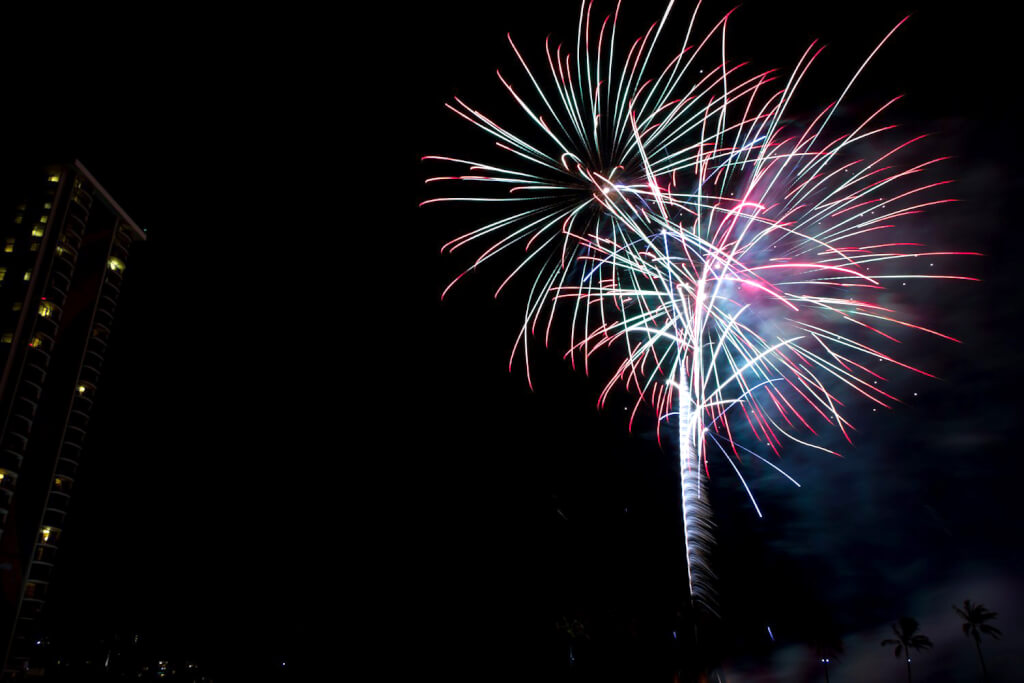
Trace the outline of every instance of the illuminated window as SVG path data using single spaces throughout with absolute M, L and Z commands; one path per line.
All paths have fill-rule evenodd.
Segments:
M 39 308 L 38 312 L 41 317 L 47 318 L 51 316 L 53 309 L 53 305 L 47 301 L 43 301 L 39 303 Z
M 8 343 L 6 344 L 12 343 L 13 339 L 13 332 L 6 332 L 0 336 L 0 343 Z
M 81 384 L 77 386 L 77 393 L 82 394 L 86 391 L 87 387 L 85 385 Z
M 65 490 L 68 484 L 67 480 L 61 477 L 56 477 L 54 483 L 55 488 L 60 491 Z
M 23 280 L 25 281 L 29 281 L 31 279 L 31 275 L 32 271 L 31 270 L 27 270 L 24 274 Z
M 45 526 L 41 528 L 41 536 L 42 542 L 46 543 L 50 540 L 53 530 L 51 527 L 45 527 Z
M 14 252 L 15 238 L 7 238 L 5 243 L 4 252 L 9 253 Z
M 60 178 L 59 174 L 51 174 L 48 178 L 48 182 L 54 183 L 59 182 Z
M 43 204 L 43 208 L 48 210 L 52 208 L 52 204 L 51 202 L 47 202 Z
M 8 270 L 4 267 L 0 267 L 0 281 L 4 280 L 6 275 L 6 270 Z
M 2 485 L 4 481 L 7 477 L 8 476 L 8 472 L 6 470 L 0 469 L 0 485 Z
M 29 346 L 33 348 L 37 348 L 42 345 L 42 341 L 40 337 L 36 336 L 29 341 Z
M 44 229 L 41 225 L 37 225 L 33 227 L 31 234 L 34 237 L 42 237 L 44 233 Z
M 48 216 L 44 215 L 39 218 L 39 222 L 44 224 L 48 222 Z
M 63 255 L 65 250 L 62 246 L 58 245 L 55 249 L 57 255 Z
M 123 271 L 125 269 L 125 265 L 123 261 L 116 257 L 111 257 L 108 261 L 108 265 L 109 269 L 115 272 Z

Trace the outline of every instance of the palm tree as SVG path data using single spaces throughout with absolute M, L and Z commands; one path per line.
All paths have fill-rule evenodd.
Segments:
M 576 653 L 573 646 L 583 640 L 589 640 L 589 636 L 586 632 L 585 626 L 581 620 L 562 617 L 556 624 L 557 630 L 568 638 L 568 661 L 570 668 L 575 668 L 576 662 Z
M 828 621 L 818 618 L 815 625 L 816 632 L 807 639 L 807 643 L 814 649 L 817 658 L 824 668 L 825 683 L 829 683 L 829 664 L 837 661 L 839 655 L 843 653 L 843 643 L 834 626 Z
M 842 640 L 836 634 L 826 634 L 828 635 L 814 637 L 812 642 L 819 660 L 824 666 L 825 683 L 829 683 L 829 664 L 836 661 L 838 655 L 843 654 L 843 647 Z
M 981 604 L 972 604 L 970 600 L 965 600 L 963 609 L 959 608 L 954 605 L 953 608 L 957 615 L 964 619 L 963 630 L 965 636 L 970 636 L 974 639 L 983 674 L 983 679 L 988 681 L 988 677 L 980 645 L 982 634 L 998 639 L 1002 633 L 999 629 L 983 623 L 996 617 L 997 613 L 989 611 Z
M 886 639 L 881 642 L 882 646 L 896 645 L 894 655 L 899 658 L 905 652 L 907 660 L 908 683 L 911 682 L 911 666 L 910 649 L 919 650 L 930 649 L 933 644 L 929 638 L 917 632 L 919 625 L 916 619 L 904 616 L 899 619 L 898 623 L 893 623 L 892 627 L 897 639 Z

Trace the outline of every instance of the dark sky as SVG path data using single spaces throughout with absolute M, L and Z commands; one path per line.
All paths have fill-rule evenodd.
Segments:
M 652 442 L 649 422 L 627 435 L 621 394 L 601 413 L 595 407 L 600 381 L 573 374 L 555 353 L 538 355 L 532 393 L 519 367 L 506 369 L 524 291 L 494 301 L 489 294 L 505 275 L 500 265 L 465 282 L 443 304 L 438 297 L 461 263 L 439 254 L 440 244 L 470 228 L 471 215 L 416 207 L 427 195 L 422 155 L 481 148 L 477 135 L 442 106 L 457 95 L 496 115 L 513 107 L 493 72 L 517 68 L 504 33 L 535 49 L 548 33 L 572 41 L 577 4 L 527 1 L 498 6 L 466 2 L 355 10 L 340 17 L 301 10 L 113 15 L 5 16 L 2 69 L 10 103 L 7 150 L 79 157 L 150 236 L 132 258 L 68 533 L 52 619 L 63 634 L 140 629 L 174 649 L 200 654 L 221 670 L 267 671 L 278 657 L 353 666 L 347 647 L 366 652 L 381 672 L 443 673 L 451 680 L 478 680 L 481 673 L 557 671 L 557 618 L 584 619 L 598 648 L 637 642 L 660 654 L 683 590 L 672 456 Z M 935 239 L 987 254 L 963 267 L 984 282 L 921 290 L 921 313 L 964 343 L 908 340 L 908 352 L 942 379 L 902 378 L 900 389 L 921 396 L 885 414 L 855 408 L 858 436 L 842 460 L 788 450 L 783 463 L 805 485 L 797 491 L 772 476 L 752 477 L 766 517 L 758 520 L 730 471 L 714 473 L 724 670 L 736 681 L 811 680 L 801 639 L 809 621 L 831 620 L 845 639 L 847 654 L 832 680 L 867 680 L 903 672 L 878 642 L 902 613 L 918 617 L 937 648 L 914 661 L 916 680 L 961 680 L 977 669 L 949 605 L 969 597 L 999 611 L 1004 640 L 985 644 L 993 673 L 1020 668 L 1020 517 L 1014 505 L 1021 468 L 1015 428 L 1021 410 L 1018 335 L 1021 308 L 1014 261 L 1022 242 L 1009 206 L 1020 186 L 1015 56 L 1008 23 L 978 2 L 952 16 L 932 7 L 868 2 L 827 12 L 804 4 L 753 2 L 742 5 L 730 23 L 729 52 L 759 68 L 789 68 L 816 37 L 830 46 L 804 94 L 820 107 L 899 18 L 914 13 L 850 94 L 856 107 L 907 95 L 891 116 L 909 132 L 934 134 L 925 151 L 955 156 L 946 166 L 960 203 L 935 212 Z M 632 2 L 621 11 L 630 26 L 660 18 L 661 3 Z M 683 32 L 690 7 L 679 3 L 670 26 Z M 700 15 L 707 23 L 731 7 L 709 2 Z

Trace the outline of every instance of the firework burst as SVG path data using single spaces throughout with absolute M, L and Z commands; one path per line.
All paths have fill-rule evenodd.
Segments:
M 739 66 L 698 70 L 698 56 L 724 38 L 725 19 L 691 45 L 695 15 L 691 18 L 682 47 L 660 72 L 651 67 L 652 54 L 663 32 L 669 11 L 629 45 L 621 45 L 617 33 L 619 8 L 598 22 L 589 3 L 581 6 L 575 49 L 545 42 L 546 70 L 534 72 L 510 35 L 508 41 L 522 69 L 523 89 L 498 72 L 498 78 L 531 126 L 517 135 L 457 97 L 448 108 L 492 138 L 505 160 L 491 163 L 446 156 L 424 156 L 424 160 L 454 164 L 462 173 L 428 178 L 428 184 L 455 181 L 472 184 L 480 193 L 432 198 L 422 203 L 459 202 L 498 204 L 502 209 L 498 217 L 447 243 L 442 250 L 453 251 L 483 241 L 488 245 L 469 267 L 445 288 L 443 295 L 468 272 L 503 253 L 515 250 L 525 254 L 495 291 L 496 296 L 513 277 L 529 272 L 533 277 L 522 329 L 511 354 L 523 351 L 530 380 L 528 334 L 542 324 L 547 345 L 556 311 L 554 292 L 579 279 L 574 267 L 582 252 L 578 237 L 614 237 L 621 227 L 603 208 L 621 197 L 650 197 L 648 174 L 667 175 L 690 170 L 723 133 L 725 106 L 731 99 L 749 97 L 772 78 L 768 73 L 729 82 Z M 587 313 L 573 305 L 572 319 Z
M 515 167 L 442 157 L 428 158 L 466 165 L 470 173 L 427 181 L 459 180 L 507 190 L 501 194 L 431 200 L 504 202 L 512 210 L 446 245 L 451 250 L 482 239 L 491 240 L 472 268 L 515 246 L 525 250 L 508 277 L 537 266 L 517 346 L 526 352 L 526 340 L 543 319 L 546 344 L 556 312 L 563 309 L 570 322 L 567 358 L 585 364 L 598 351 L 613 349 L 621 360 L 599 401 L 621 383 L 637 393 L 633 416 L 644 403 L 653 406 L 661 424 L 673 422 L 678 447 L 689 593 L 694 602 L 713 608 L 706 556 L 712 533 L 706 488 L 710 455 L 721 455 L 751 493 L 737 464 L 749 455 L 787 475 L 770 460 L 787 441 L 834 453 L 814 440 L 821 427 L 837 428 L 849 441 L 851 426 L 844 414 L 845 397 L 855 395 L 885 407 L 898 400 L 884 389 L 883 365 L 928 374 L 881 349 L 908 329 L 949 338 L 905 319 L 883 296 L 890 284 L 917 278 L 967 278 L 914 271 L 912 264 L 961 253 L 929 250 L 920 239 L 901 236 L 923 230 L 907 219 L 948 200 L 934 194 L 945 182 L 917 182 L 939 158 L 908 164 L 902 161 L 920 138 L 897 142 L 865 157 L 860 151 L 883 143 L 892 127 L 877 123 L 893 99 L 843 133 L 829 133 L 834 115 L 863 66 L 829 106 L 803 125 L 787 121 L 794 92 L 820 51 L 812 44 L 786 79 L 761 72 L 749 78 L 723 58 L 711 72 L 694 74 L 694 58 L 717 35 L 724 42 L 725 18 L 691 47 L 692 17 L 681 49 L 663 70 L 648 78 L 651 49 L 663 33 L 665 16 L 620 56 L 614 45 L 618 11 L 594 29 L 590 5 L 582 6 L 575 53 L 546 45 L 551 84 L 546 91 L 513 44 L 539 105 L 531 104 L 502 77 L 502 82 L 533 124 L 542 144 L 511 133 L 458 99 L 451 109 L 493 137 Z

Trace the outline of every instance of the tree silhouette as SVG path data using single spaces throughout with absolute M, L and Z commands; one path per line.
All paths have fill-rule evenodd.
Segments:
M 835 662 L 839 655 L 843 653 L 843 644 L 841 639 L 833 630 L 828 630 L 817 634 L 810 639 L 810 643 L 814 649 L 817 657 L 824 667 L 825 683 L 829 683 L 829 664 Z
M 805 629 L 802 633 L 802 639 L 812 648 L 819 663 L 823 666 L 825 683 L 829 683 L 830 679 L 829 674 L 830 665 L 836 662 L 838 658 L 843 652 L 843 644 L 839 629 L 831 618 L 826 607 L 818 604 L 817 608 L 802 615 L 801 626 Z
M 907 660 L 908 683 L 911 683 L 911 666 L 910 649 L 918 650 L 929 649 L 933 646 L 930 638 L 918 633 L 919 624 L 916 619 L 904 616 L 900 618 L 898 622 L 891 625 L 897 639 L 886 639 L 881 642 L 882 646 L 896 645 L 894 653 L 896 657 L 900 657 L 901 653 L 905 653 Z
M 963 630 L 965 636 L 970 636 L 974 639 L 983 674 L 983 679 L 988 680 L 987 672 L 980 645 L 982 634 L 998 639 L 1002 632 L 997 628 L 984 623 L 995 618 L 997 613 L 989 611 L 981 604 L 974 604 L 965 599 L 963 609 L 953 606 L 955 613 L 965 620 Z
M 576 650 L 575 645 L 584 640 L 589 640 L 589 636 L 586 632 L 586 628 L 583 622 L 577 619 L 570 619 L 566 617 L 562 617 L 556 624 L 556 629 L 568 639 L 568 662 L 570 668 L 575 668 L 576 664 Z

